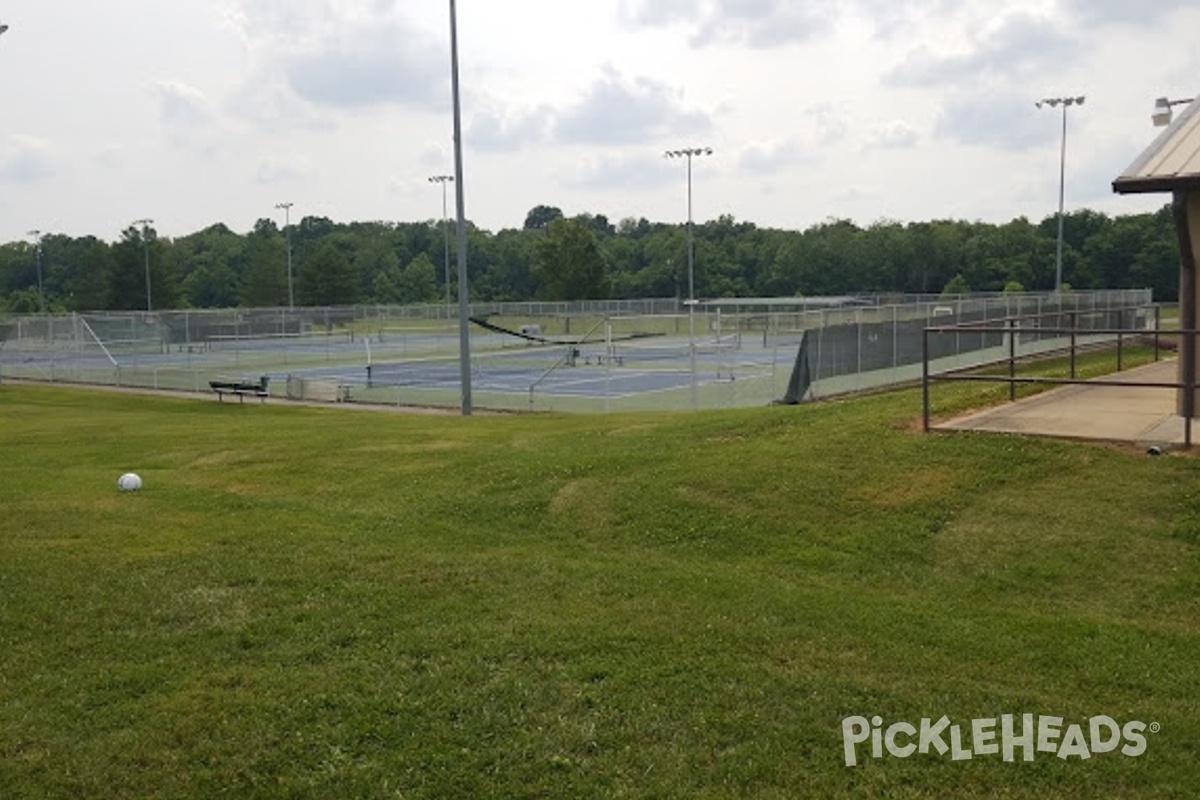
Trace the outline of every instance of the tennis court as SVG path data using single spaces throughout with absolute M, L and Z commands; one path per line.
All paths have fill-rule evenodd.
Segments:
M 606 411 L 744 407 L 876 388 L 921 378 L 923 330 L 930 325 L 979 322 L 1050 310 L 1080 326 L 1135 327 L 1147 318 L 1147 291 L 943 299 L 917 298 L 889 305 L 814 304 L 811 299 L 713 301 L 694 313 L 638 312 L 623 301 L 537 307 L 533 304 L 498 305 L 477 309 L 469 327 L 472 397 L 474 406 L 502 410 Z M 403 406 L 455 407 L 462 401 L 459 322 L 441 307 L 350 307 L 0 316 L 0 377 L 207 392 L 211 380 L 253 380 L 269 375 L 271 396 L 293 399 Z M 1004 357 L 1004 336 L 969 332 L 931 338 L 929 357 L 937 368 L 962 368 Z
M 210 380 L 270 378 L 271 394 L 296 399 L 400 405 L 454 406 L 462 393 L 458 330 L 449 326 L 367 331 L 336 329 L 275 333 L 207 334 L 202 340 L 170 343 L 156 335 L 102 338 L 82 317 L 68 336 L 63 330 L 19 338 L 20 346 L 0 347 L 0 372 L 3 376 L 205 392 Z M 481 407 L 520 410 L 597 410 L 686 407 L 694 403 L 733 405 L 767 404 L 781 395 L 796 356 L 796 338 L 787 341 L 729 335 L 678 336 L 650 333 L 587 340 L 588 335 L 530 340 L 472 325 L 470 366 L 473 397 Z
M 640 346 L 557 344 L 497 347 L 478 346 L 471 359 L 472 388 L 483 391 L 516 394 L 538 393 L 548 395 L 623 398 L 639 394 L 690 388 L 693 383 L 691 345 L 687 339 Z M 330 381 L 355 390 L 414 387 L 457 390 L 461 380 L 461 362 L 456 355 L 417 357 L 396 361 L 373 361 L 369 364 L 320 367 L 287 373 L 293 377 Z M 736 381 L 739 374 L 748 379 L 776 366 L 780 358 L 779 348 L 743 350 L 735 338 L 718 343 L 707 339 L 695 342 L 695 381 L 696 385 Z M 789 348 L 788 367 L 794 358 L 794 348 Z

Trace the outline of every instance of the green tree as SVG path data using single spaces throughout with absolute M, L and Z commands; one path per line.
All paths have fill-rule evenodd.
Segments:
M 13 291 L 2 305 L 9 312 L 16 314 L 34 314 L 42 311 L 41 300 L 35 287 L 26 289 Z
M 380 302 L 379 298 L 374 296 L 373 289 L 377 275 L 399 267 L 401 263 L 388 231 L 375 230 L 360 234 L 354 244 L 355 255 L 353 261 L 364 285 L 364 291 L 373 302 Z
M 611 293 L 607 266 L 595 235 L 584 223 L 578 220 L 555 219 L 549 224 L 546 235 L 535 247 L 534 277 L 538 287 L 538 294 L 541 299 L 569 301 L 606 298 Z
M 563 213 L 560 208 L 543 205 L 538 205 L 529 211 L 524 222 L 524 228 L 527 230 L 539 230 L 547 228 L 552 221 L 563 218 Z
M 192 234 L 177 239 L 170 243 L 167 259 L 179 283 L 185 303 L 192 307 L 230 307 L 237 304 L 245 265 L 246 240 L 223 224 L 218 223 Z
M 400 276 L 400 303 L 426 303 L 438 300 L 439 288 L 434 265 L 426 255 L 422 253 L 414 259 L 405 267 Z
M 245 250 L 246 262 L 241 287 L 240 304 L 249 307 L 282 307 L 288 303 L 287 248 L 284 236 L 269 219 L 260 219 L 248 236 Z
M 226 264 L 212 266 L 204 265 L 193 271 L 183 280 L 182 291 L 188 307 L 195 308 L 227 308 L 237 305 L 237 277 Z
M 149 276 L 149 290 L 151 306 L 154 310 L 177 308 L 180 303 L 176 273 L 168 261 L 168 248 L 166 242 L 159 240 L 153 228 L 144 229 L 132 226 L 122 232 L 122 239 L 112 247 L 113 260 L 111 273 L 109 302 L 112 308 L 122 310 L 147 308 L 147 272 Z
M 476 273 L 472 280 L 472 286 L 483 298 L 500 301 L 514 301 L 530 299 L 536 295 L 536 285 L 531 273 L 534 248 L 537 242 L 541 240 L 541 233 L 523 230 L 509 229 L 501 231 L 488 243 L 493 255 L 493 261 L 488 271 L 482 274 Z
M 383 270 L 377 271 L 372 279 L 371 294 L 374 302 L 387 305 L 403 303 L 403 274 L 398 266 L 393 265 Z
M 333 241 L 327 240 L 320 244 L 314 254 L 306 260 L 300 271 L 297 288 L 297 302 L 302 305 L 322 306 L 352 305 L 360 300 L 360 284 L 358 276 L 352 264 L 342 253 Z
M 970 293 L 971 289 L 961 273 L 954 276 L 951 280 L 947 282 L 941 293 L 944 296 L 964 294 Z
M 66 306 L 73 311 L 101 310 L 111 307 L 111 286 L 113 267 L 113 255 L 109 245 L 95 237 L 89 236 L 81 239 L 72 240 L 63 257 L 66 266 L 62 279 L 62 289 Z

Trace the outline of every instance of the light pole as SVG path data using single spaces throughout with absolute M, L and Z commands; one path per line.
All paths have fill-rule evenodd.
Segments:
M 444 253 L 445 275 L 446 307 L 447 319 L 449 319 L 451 302 L 451 290 L 449 248 L 450 247 L 449 232 L 447 217 L 447 184 L 455 181 L 454 176 L 446 175 L 436 175 L 429 178 L 429 182 L 442 184 L 442 224 L 444 236 Z
M 28 231 L 28 235 L 34 238 L 36 269 L 40 311 L 44 314 L 46 310 L 45 300 L 43 286 L 43 276 L 41 262 L 41 252 L 42 248 L 41 231 L 36 229 Z M 4 33 L 1 29 L 0 33 Z
M 1166 97 L 1161 97 L 1156 100 L 1151 117 L 1155 127 L 1164 127 L 1170 124 L 1173 118 L 1172 106 L 1187 104 L 1194 102 L 1192 98 L 1185 99 L 1171 100 Z
M 463 164 L 461 110 L 459 83 L 458 44 L 455 0 L 449 0 L 451 55 L 451 76 L 457 217 L 457 242 L 461 387 L 462 397 L 462 416 L 470 416 L 472 408 L 471 391 L 469 321 L 469 306 L 464 189 L 463 184 Z
M 1060 184 L 1058 218 L 1058 235 L 1057 239 L 1055 293 L 1060 293 L 1062 288 L 1063 249 L 1064 231 L 1065 164 L 1066 154 L 1067 108 L 1073 105 L 1082 105 L 1086 99 L 1083 95 L 1076 97 L 1054 98 L 1044 99 L 1035 103 L 1039 109 L 1046 105 L 1052 108 L 1062 105 L 1062 131 L 1060 165 Z
M 138 225 L 142 226 L 142 239 L 144 252 L 147 311 L 152 312 L 151 280 L 148 241 L 148 226 L 153 223 L 153 219 L 143 219 L 134 221 L 133 225 Z
M 668 151 L 664 154 L 666 158 L 686 158 L 687 168 L 687 248 L 688 270 L 689 341 L 691 384 L 691 402 L 694 409 L 697 405 L 696 363 L 694 319 L 695 297 L 694 266 L 694 240 L 692 198 L 692 158 L 711 155 L 713 151 L 708 147 L 690 147 Z
M 292 250 L 290 242 L 290 209 L 294 204 L 291 202 L 282 202 L 275 205 L 275 209 L 283 209 L 285 212 L 285 235 L 287 258 L 288 305 L 290 310 L 294 308 L 294 300 L 292 270 Z

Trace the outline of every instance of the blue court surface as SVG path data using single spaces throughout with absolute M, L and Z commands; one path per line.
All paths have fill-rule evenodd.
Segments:
M 291 379 L 324 386 L 329 394 L 369 402 L 396 402 L 382 395 L 406 394 L 456 396 L 462 386 L 458 336 L 448 331 L 365 336 L 343 333 L 253 338 L 213 337 L 199 343 L 169 344 L 153 341 L 91 343 L 79 342 L 0 347 L 0 377 L 206 391 L 210 380 L 270 378 L 272 386 L 288 387 Z M 471 388 L 496 396 L 595 399 L 630 399 L 660 397 L 697 387 L 723 386 L 736 392 L 748 391 L 752 382 L 769 377 L 766 397 L 789 376 L 797 353 L 796 344 L 780 343 L 768 347 L 759 337 L 696 338 L 694 347 L 687 337 L 659 336 L 610 343 L 524 342 L 505 335 L 486 333 L 471 336 Z
M 622 397 L 688 388 L 692 385 L 691 360 L 685 341 L 680 347 L 650 351 L 645 350 L 609 355 L 606 348 L 577 347 L 574 356 L 557 346 L 474 353 L 471 360 L 472 385 L 476 390 L 516 394 L 534 390 L 541 395 L 588 397 Z M 453 390 L 461 384 L 461 364 L 457 357 L 419 358 L 396 362 L 373 362 L 369 371 L 365 365 L 320 367 L 290 374 L 304 378 L 329 381 L 345 386 L 367 388 L 403 387 Z M 782 368 L 790 370 L 795 352 L 756 351 L 733 350 L 696 353 L 696 385 L 729 382 L 761 375 L 784 362 Z

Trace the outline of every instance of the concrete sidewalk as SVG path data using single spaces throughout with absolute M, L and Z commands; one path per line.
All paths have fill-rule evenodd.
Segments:
M 1146 388 L 1085 385 L 1071 385 L 1054 389 L 1029 398 L 931 426 L 937 430 L 960 430 L 998 432 L 1029 435 L 1166 445 L 1181 445 L 1184 441 L 1185 428 L 1183 418 L 1175 414 L 1176 390 L 1168 388 Z M 1109 376 L 1113 380 L 1153 383 L 1169 383 L 1177 380 L 1177 359 L 1170 359 Z M 1193 422 L 1193 441 L 1200 432 Z

